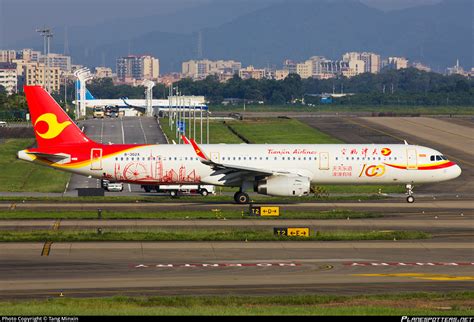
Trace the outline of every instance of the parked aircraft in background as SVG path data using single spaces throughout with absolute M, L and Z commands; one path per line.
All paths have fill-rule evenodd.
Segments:
M 86 87 L 85 104 L 87 108 L 94 108 L 98 107 L 103 108 L 107 107 L 130 108 L 134 108 L 141 112 L 145 111 L 147 107 L 147 103 L 146 99 L 130 99 L 125 97 L 118 99 L 96 99 Z M 171 102 L 171 109 L 179 106 L 185 109 L 207 110 L 208 109 L 203 96 L 186 96 L 180 102 L 176 99 Z M 168 111 L 170 105 L 170 101 L 167 99 L 152 99 L 152 106 L 159 109 L 159 111 Z M 80 99 L 78 94 L 75 101 L 73 101 L 74 105 Z M 76 87 L 80 85 L 76 85 Z
M 116 182 L 123 182 L 143 185 L 178 184 L 187 185 L 205 184 L 238 187 L 233 199 L 238 203 L 249 203 L 248 191 L 254 191 L 260 194 L 275 196 L 302 196 L 310 194 L 310 185 L 331 184 L 406 184 L 409 203 L 414 202 L 412 189 L 415 184 L 440 182 L 456 178 L 462 173 L 460 167 L 437 151 L 428 147 L 405 144 L 283 144 L 212 144 L 198 146 L 193 139 L 189 139 L 190 144 L 176 145 L 117 144 L 104 145 L 90 140 L 67 115 L 47 92 L 39 86 L 25 86 L 25 92 L 37 141 L 39 147 L 18 151 L 20 159 L 78 174 Z

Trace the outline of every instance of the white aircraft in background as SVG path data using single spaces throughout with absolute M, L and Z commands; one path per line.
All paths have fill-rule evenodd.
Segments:
M 141 112 L 145 112 L 147 105 L 146 99 L 131 99 L 127 98 L 113 99 L 96 99 L 86 87 L 85 104 L 86 108 L 103 108 L 107 107 L 130 108 L 136 109 Z M 171 101 L 171 108 L 177 108 L 178 106 L 182 109 L 193 109 L 198 110 L 202 109 L 204 111 L 208 110 L 205 100 L 203 96 L 188 96 L 179 101 L 175 99 Z M 152 99 L 152 106 L 159 109 L 161 111 L 168 111 L 170 107 L 170 101 L 167 99 Z M 74 104 L 81 99 L 76 97 L 77 100 L 72 102 Z
M 47 92 L 39 86 L 25 86 L 25 92 L 37 141 L 39 147 L 19 151 L 17 156 L 21 159 L 78 174 L 111 181 L 145 185 L 176 184 L 207 184 L 240 188 L 233 197 L 237 203 L 249 203 L 248 191 L 254 191 L 260 194 L 275 196 L 302 196 L 310 194 L 310 184 L 406 184 L 409 203 L 414 202 L 412 190 L 414 184 L 439 182 L 457 178 L 461 173 L 460 167 L 437 151 L 427 147 L 403 144 L 212 144 L 199 146 L 191 138 L 189 144 L 174 145 L 118 144 L 105 145 L 90 140 L 74 123 Z

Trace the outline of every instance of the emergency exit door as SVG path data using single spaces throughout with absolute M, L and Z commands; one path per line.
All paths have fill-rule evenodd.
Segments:
M 102 149 L 98 148 L 95 148 L 91 149 L 91 165 L 90 169 L 93 170 L 102 170 Z
M 407 151 L 407 170 L 414 170 L 418 168 L 417 163 L 417 154 L 416 149 L 410 148 L 408 148 Z
M 329 170 L 329 153 L 327 152 L 320 152 L 319 155 L 319 169 L 322 170 Z

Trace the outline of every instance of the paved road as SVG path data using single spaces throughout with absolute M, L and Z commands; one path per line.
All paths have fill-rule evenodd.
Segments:
M 111 143 L 120 144 L 124 143 L 131 144 L 167 144 L 166 139 L 158 124 L 154 118 L 148 117 L 125 117 L 123 118 L 89 119 L 81 123 L 81 126 L 84 126 L 84 132 L 94 141 L 105 144 Z M 100 180 L 78 175 L 72 175 L 65 196 L 77 196 L 77 188 L 100 188 Z M 125 191 L 132 192 L 143 192 L 139 185 L 130 185 L 126 184 L 124 188 Z M 124 195 L 120 193 L 112 193 L 106 192 L 106 195 Z
M 92 203 L 75 203 L 71 202 L 65 203 L 34 202 L 16 203 L 0 203 L 0 210 L 4 209 L 33 210 L 95 210 L 99 209 L 108 210 L 119 210 L 128 211 L 132 210 L 147 211 L 160 211 L 171 210 L 176 211 L 178 207 L 183 211 L 222 209 L 247 210 L 249 205 L 241 205 L 225 202 L 178 202 L 148 203 L 102 203 L 98 202 Z M 443 209 L 456 210 L 461 212 L 474 209 L 474 202 L 471 200 L 428 200 L 420 201 L 410 204 L 402 201 L 396 202 L 382 200 L 378 201 L 350 202 L 332 202 L 290 203 L 285 204 L 273 203 L 267 203 L 273 206 L 279 206 L 283 209 L 308 211 L 315 210 L 322 210 L 345 209 L 361 211 L 377 211 L 387 213 L 398 211 L 408 212 L 415 211 L 419 212 L 431 210 L 430 211 Z
M 43 247 L 43 243 L 0 243 L 0 298 L 23 298 L 54 297 L 63 292 L 65 296 L 109 296 L 119 294 L 139 295 L 208 294 L 263 294 L 267 295 L 316 293 L 329 294 L 353 294 L 384 293 L 408 291 L 440 291 L 472 289 L 474 277 L 474 256 L 471 242 L 452 242 L 428 241 L 400 242 L 396 241 L 378 242 L 212 242 L 84 243 L 53 243 L 49 257 L 40 256 Z

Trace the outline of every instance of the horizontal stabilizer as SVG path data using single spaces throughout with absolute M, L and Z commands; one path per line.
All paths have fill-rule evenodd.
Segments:
M 54 162 L 56 162 L 69 158 L 70 156 L 62 154 L 51 154 L 39 152 L 27 152 L 28 154 L 33 155 L 39 158 L 45 159 Z

